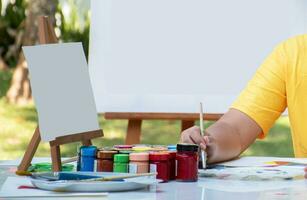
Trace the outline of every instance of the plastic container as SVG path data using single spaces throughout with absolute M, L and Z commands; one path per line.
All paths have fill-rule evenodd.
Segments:
M 177 144 L 177 153 L 176 157 L 177 163 L 177 174 L 176 181 L 194 182 L 198 180 L 198 146 L 193 144 Z
M 80 171 L 94 171 L 95 167 L 96 152 L 97 150 L 96 146 L 81 146 L 80 149 Z
M 114 157 L 114 159 L 113 172 L 116 172 L 127 173 L 128 171 L 129 155 L 127 154 L 115 154 Z
M 169 166 L 169 153 L 165 152 L 152 152 L 149 154 L 150 166 L 150 172 L 156 172 L 158 173 L 156 177 L 159 179 L 163 180 L 163 182 L 165 182 L 169 181 L 170 177 Z
M 149 171 L 149 153 L 144 152 L 142 153 L 131 153 L 129 156 L 130 161 L 129 166 L 129 173 L 148 173 Z
M 97 171 L 100 172 L 113 172 L 113 165 L 114 155 L 118 152 L 116 151 L 98 150 L 97 153 Z

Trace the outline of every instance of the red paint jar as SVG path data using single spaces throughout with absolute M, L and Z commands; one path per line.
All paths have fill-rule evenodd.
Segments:
M 97 151 L 97 171 L 100 172 L 113 172 L 113 161 L 114 155 L 118 152 L 116 151 L 112 151 L 101 150 Z
M 198 180 L 198 146 L 193 144 L 177 144 L 177 154 L 176 158 L 177 162 L 177 174 L 176 181 L 194 182 Z
M 170 180 L 175 180 L 176 178 L 176 153 L 177 155 L 176 151 L 168 151 L 169 155 L 169 166 Z
M 150 172 L 157 172 L 157 179 L 160 179 L 164 181 L 165 182 L 169 181 L 170 177 L 169 170 L 169 153 L 165 152 L 152 152 L 149 154 L 150 166 Z

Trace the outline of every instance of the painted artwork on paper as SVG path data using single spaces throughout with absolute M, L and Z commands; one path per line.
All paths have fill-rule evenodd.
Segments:
M 244 180 L 249 181 L 247 180 L 256 181 L 261 181 L 284 180 L 292 180 L 303 179 L 304 177 L 304 173 L 303 168 L 294 168 L 279 166 L 275 167 L 225 167 L 217 168 L 202 170 L 199 171 L 200 176 L 210 178 L 220 179 L 227 180 Z

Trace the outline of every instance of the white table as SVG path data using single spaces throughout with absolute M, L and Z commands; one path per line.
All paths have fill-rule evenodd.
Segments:
M 162 183 L 156 186 L 152 186 L 146 189 L 142 190 L 127 192 L 119 192 L 111 193 L 106 197 L 102 198 L 94 197 L 90 199 L 100 199 L 120 200 L 124 199 L 127 200 L 131 199 L 138 200 L 187 200 L 191 199 L 192 200 L 196 199 L 209 200 L 217 199 L 238 200 L 245 199 L 252 200 L 269 199 L 267 200 L 278 199 L 307 199 L 307 181 L 301 180 L 297 182 L 293 181 L 288 181 L 289 188 L 280 188 L 275 184 L 261 182 L 257 184 L 269 184 L 269 190 L 265 191 L 243 191 L 239 191 L 237 187 L 235 190 L 230 189 L 234 187 L 234 182 L 223 180 L 211 180 L 200 178 L 198 182 L 186 183 L 173 181 L 168 183 Z M 2 164 L 4 163 L 0 161 L 0 185 L 2 185 L 8 176 L 16 176 L 12 170 L 16 162 L 10 163 L 10 166 Z M 240 184 L 247 184 L 243 181 L 240 181 Z M 76 199 L 88 199 L 90 198 L 78 198 Z M 42 198 L 44 199 L 54 199 L 56 198 Z M 12 171 L 7 172 L 8 168 Z M 64 199 L 72 199 L 72 197 Z M 37 199 L 43 199 L 41 198 L 34 198 Z

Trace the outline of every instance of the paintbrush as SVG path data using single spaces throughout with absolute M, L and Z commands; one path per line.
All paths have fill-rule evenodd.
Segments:
M 204 136 L 205 134 L 204 130 L 203 117 L 203 107 L 201 101 L 200 104 L 200 127 L 201 135 Z M 205 156 L 207 156 L 205 151 L 203 150 L 201 150 L 201 156 L 202 164 L 202 168 L 205 169 L 206 167 L 206 163 L 207 157 Z
M 153 176 L 158 174 L 155 172 L 151 173 L 143 173 L 137 174 L 121 175 L 111 176 L 107 177 L 95 178 L 80 180 L 81 181 L 113 181 L 120 180 L 128 178 L 142 177 L 149 176 Z
M 65 160 L 62 161 L 62 164 L 65 164 L 77 161 L 78 160 L 78 156 L 74 156 L 76 157 L 69 158 Z

